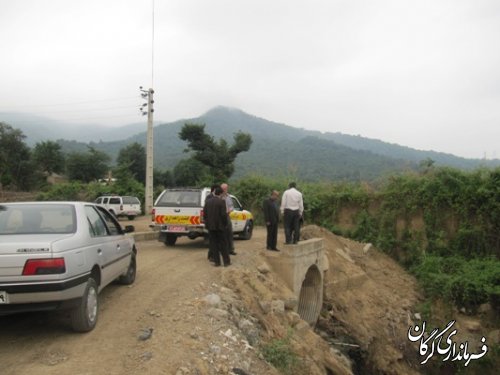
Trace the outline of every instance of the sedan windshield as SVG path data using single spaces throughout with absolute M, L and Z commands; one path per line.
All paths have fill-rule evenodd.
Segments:
M 66 204 L 41 204 L 28 203 L 24 204 L 0 204 L 0 235 L 23 234 L 69 233 L 74 233 L 76 229 L 76 223 L 74 206 Z

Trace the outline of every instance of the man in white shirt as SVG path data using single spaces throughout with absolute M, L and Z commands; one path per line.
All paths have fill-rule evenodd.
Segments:
M 295 244 L 299 241 L 300 235 L 300 221 L 304 210 L 302 193 L 297 190 L 295 182 L 289 182 L 289 189 L 284 192 L 282 197 L 280 210 L 284 217 L 284 225 L 286 244 Z
M 231 197 L 228 191 L 229 186 L 226 182 L 220 185 L 224 193 L 220 197 L 225 200 L 227 209 L 228 221 L 226 232 L 228 249 L 228 253 L 232 255 L 236 255 L 234 246 L 233 237 L 232 222 L 230 216 L 231 213 L 234 209 L 234 205 Z

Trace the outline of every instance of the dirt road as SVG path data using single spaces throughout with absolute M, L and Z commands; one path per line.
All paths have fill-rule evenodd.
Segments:
M 204 297 L 219 290 L 221 274 L 230 268 L 214 267 L 206 260 L 207 250 L 201 239 L 193 240 L 181 238 L 175 246 L 167 248 L 164 244 L 156 241 L 138 241 L 138 271 L 136 281 L 132 286 L 110 285 L 100 295 L 100 314 L 97 326 L 91 333 L 77 334 L 71 332 L 68 316 L 64 313 L 44 312 L 0 317 L 0 375 L 45 374 L 139 374 L 187 374 L 194 364 L 199 374 L 226 373 L 241 358 L 227 346 L 219 346 L 218 357 L 222 359 L 220 364 L 214 364 L 209 352 L 213 342 L 221 339 L 221 333 L 230 329 L 226 322 L 220 322 L 206 314 L 206 307 L 202 301 Z M 263 246 L 265 236 L 263 228 L 257 228 L 251 241 L 235 241 L 238 255 L 233 257 L 233 267 L 237 267 L 254 248 Z M 153 328 L 153 333 L 150 339 L 143 341 L 138 339 L 142 329 Z M 146 227 L 140 219 L 133 223 L 139 231 Z M 258 369 L 262 364 L 251 363 Z M 267 372 L 264 367 L 260 373 Z

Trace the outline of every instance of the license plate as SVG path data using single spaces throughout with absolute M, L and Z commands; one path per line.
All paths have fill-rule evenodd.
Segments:
M 6 304 L 10 301 L 8 301 L 8 296 L 7 292 L 3 291 L 0 291 L 0 304 Z
M 172 232 L 183 232 L 185 231 L 185 227 L 183 226 L 178 226 L 170 225 L 169 227 L 168 225 L 168 230 Z

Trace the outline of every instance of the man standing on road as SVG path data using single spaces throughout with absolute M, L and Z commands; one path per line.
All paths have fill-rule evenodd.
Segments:
M 297 190 L 295 182 L 289 182 L 289 188 L 283 194 L 281 204 L 281 211 L 284 216 L 284 227 L 286 244 L 296 244 L 300 238 L 300 221 L 304 210 L 302 193 Z
M 227 214 L 225 201 L 221 199 L 222 191 L 221 187 L 216 187 L 214 191 L 214 197 L 206 201 L 204 215 L 206 221 L 205 225 L 209 232 L 210 249 L 213 251 L 212 256 L 215 267 L 221 265 L 221 256 L 225 267 L 230 266 L 230 258 L 227 250 L 228 248 L 226 238 L 226 232 L 228 216 Z
M 210 193 L 206 196 L 205 200 L 205 204 L 203 214 L 203 218 L 206 226 L 207 221 L 206 212 L 206 202 L 215 197 L 214 192 L 217 187 L 219 187 L 219 185 L 212 185 L 211 188 Z M 213 241 L 210 241 L 210 230 L 208 233 L 209 241 L 208 260 L 210 261 L 214 261 L 214 256 Z
M 228 192 L 229 185 L 227 183 L 223 183 L 221 186 L 223 193 L 221 197 L 225 200 L 226 204 L 228 220 L 228 224 L 226 230 L 226 239 L 228 247 L 228 252 L 232 255 L 236 255 L 234 247 L 233 237 L 232 222 L 230 216 L 231 213 L 234 209 L 234 205 L 231 197 Z
M 266 250 L 276 251 L 280 251 L 276 248 L 277 244 L 277 239 L 279 216 L 280 209 L 277 202 L 279 195 L 279 191 L 273 190 L 270 197 L 264 200 L 263 205 L 263 209 L 267 232 L 266 245 Z

